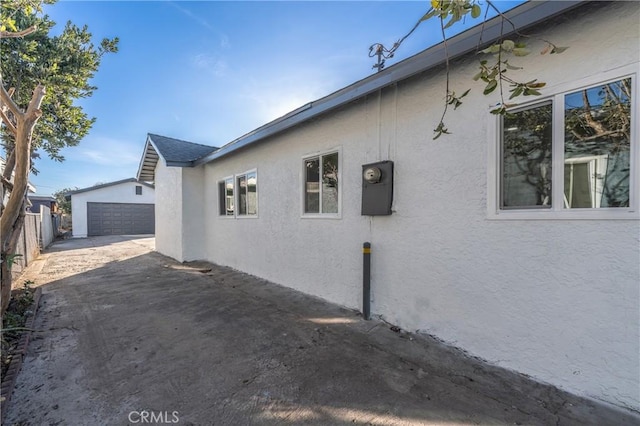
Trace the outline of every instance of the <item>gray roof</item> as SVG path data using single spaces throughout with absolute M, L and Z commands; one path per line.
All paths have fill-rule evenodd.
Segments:
M 478 51 L 480 36 L 483 42 L 481 46 L 486 46 L 500 38 L 503 26 L 507 34 L 511 30 L 511 26 L 503 23 L 501 17 L 495 17 L 484 23 L 471 28 L 447 40 L 447 45 L 440 43 L 402 61 L 318 100 L 309 103 L 238 138 L 195 161 L 195 165 L 207 163 L 228 155 L 309 120 L 396 83 L 428 70 L 441 66 L 446 62 L 447 52 L 450 60 Z M 589 1 L 533 1 L 522 4 L 504 14 L 520 31 L 551 19 Z
M 149 133 L 146 142 L 143 156 L 140 163 L 138 173 L 138 179 L 144 181 L 154 182 L 154 172 L 159 158 L 162 158 L 167 166 L 180 167 L 193 167 L 196 160 L 204 157 L 217 149 L 216 147 L 194 143 L 182 140 Z
M 52 196 L 41 196 L 29 194 L 27 196 L 29 200 L 38 201 L 57 201 L 55 200 L 57 199 Z
M 146 187 L 154 188 L 154 185 L 141 181 L 140 181 L 135 178 L 130 178 L 117 181 L 101 184 L 90 187 L 75 190 L 69 192 L 65 194 L 65 199 L 70 200 L 72 195 L 80 193 L 87 192 L 103 188 L 121 184 L 131 182 L 135 182 L 141 185 L 148 186 Z

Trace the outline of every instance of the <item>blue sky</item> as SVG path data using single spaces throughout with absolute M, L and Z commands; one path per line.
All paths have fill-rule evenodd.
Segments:
M 135 177 L 147 134 L 154 133 L 213 146 L 220 146 L 304 104 L 329 94 L 373 73 L 374 59 L 368 57 L 369 46 L 377 41 L 389 46 L 408 32 L 429 7 L 429 1 L 229 1 L 68 1 L 62 0 L 44 10 L 61 28 L 68 19 L 78 25 L 87 24 L 97 41 L 104 37 L 120 37 L 119 53 L 104 57 L 99 71 L 91 82 L 99 88 L 91 98 L 78 102 L 90 116 L 96 116 L 97 120 L 90 133 L 78 146 L 62 150 L 67 161 L 60 163 L 49 160 L 44 153 L 36 164 L 39 174 L 30 178 L 40 196 L 68 187 L 87 187 L 95 184 Z M 389 66 L 440 41 L 439 27 L 435 21 L 420 27 L 387 62 Z M 502 8 L 512 7 L 515 2 L 500 2 Z

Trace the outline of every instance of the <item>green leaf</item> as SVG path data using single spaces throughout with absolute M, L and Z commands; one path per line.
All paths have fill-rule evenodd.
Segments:
M 479 5 L 475 4 L 474 4 L 471 9 L 471 15 L 474 19 L 479 17 L 481 13 L 481 9 Z
M 502 49 L 506 51 L 510 51 L 514 49 L 515 47 L 515 43 L 511 40 L 504 40 L 502 43 Z
M 420 22 L 426 21 L 427 20 L 431 18 L 437 14 L 437 10 L 435 8 L 424 15 L 420 20 Z
M 526 56 L 530 54 L 531 53 L 530 49 L 524 48 L 519 48 L 517 47 L 513 49 L 512 53 L 516 56 Z
M 494 44 L 485 49 L 481 50 L 482 53 L 497 53 L 499 52 L 501 48 L 500 45 L 496 44 Z
M 522 94 L 524 90 L 522 86 L 518 86 L 512 90 L 512 93 L 509 99 L 512 99 Z
M 570 47 L 554 47 L 551 51 L 550 53 L 553 54 L 558 54 L 562 53 L 568 49 Z
M 504 63 L 507 69 L 512 70 L 520 70 L 524 68 L 522 67 L 514 66 L 510 64 L 506 61 L 504 61 Z
M 484 90 L 482 94 L 487 95 L 494 91 L 498 84 L 497 80 L 491 80 L 487 85 Z

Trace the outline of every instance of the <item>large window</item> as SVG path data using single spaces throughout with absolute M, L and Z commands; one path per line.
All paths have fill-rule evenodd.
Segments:
M 219 206 L 219 213 L 221 216 L 234 217 L 255 217 L 258 213 L 257 171 L 254 170 L 226 178 L 218 182 Z
M 509 111 L 501 120 L 496 181 L 497 191 L 495 198 L 497 213 L 546 211 L 555 216 L 562 212 L 611 212 L 632 212 L 639 189 L 637 185 L 637 165 L 632 159 L 637 148 L 635 130 L 637 114 L 632 113 L 634 98 L 632 94 L 634 81 L 630 76 L 587 86 L 578 90 L 570 90 L 538 103 Z
M 338 215 L 339 211 L 340 198 L 339 193 L 339 152 L 331 152 L 303 159 L 304 175 L 303 197 L 304 207 L 303 211 L 305 215 Z

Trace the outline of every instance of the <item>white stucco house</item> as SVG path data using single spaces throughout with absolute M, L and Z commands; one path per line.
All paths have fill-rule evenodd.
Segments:
M 81 237 L 105 235 L 124 235 L 155 234 L 155 187 L 147 182 L 138 181 L 134 178 L 130 178 L 73 191 L 65 195 L 66 200 L 71 200 L 72 216 L 72 233 L 74 237 Z
M 445 117 L 450 134 L 433 141 L 433 131 L 442 113 L 445 85 L 443 44 L 437 45 L 325 97 L 312 102 L 217 149 L 149 134 L 137 178 L 156 184 L 156 250 L 181 261 L 202 259 L 229 266 L 354 309 L 362 306 L 362 245 L 371 242 L 371 312 L 409 331 L 431 334 L 495 365 L 518 371 L 577 394 L 636 412 L 640 410 L 640 152 L 639 134 L 640 2 L 527 2 L 506 14 L 521 30 L 570 47 L 563 54 L 512 58 L 512 64 L 524 67 L 511 75 L 525 82 L 536 78 L 547 83 L 539 96 L 527 96 L 504 117 L 490 112 L 500 100 L 499 91 L 483 97 L 483 85 L 471 81 L 478 69 L 479 26 L 450 39 L 451 88 L 458 93 L 472 87 L 462 106 Z M 485 23 L 482 41 L 489 42 L 500 36 L 500 18 Z M 540 52 L 546 44 L 531 39 L 532 52 Z M 172 161 L 178 152 L 189 153 L 180 161 Z

